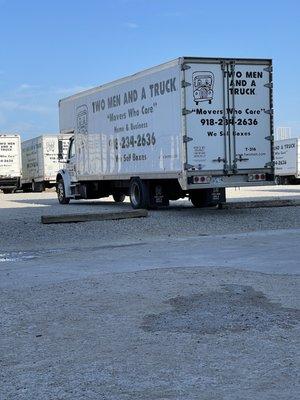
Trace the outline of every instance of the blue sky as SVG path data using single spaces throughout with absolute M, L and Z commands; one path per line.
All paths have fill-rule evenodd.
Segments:
M 257 0 L 248 1 L 144 0 L 42 0 L 0 0 L 0 33 L 1 37 L 0 56 L 0 132 L 20 133 L 24 139 L 43 133 L 54 133 L 58 131 L 58 115 L 57 102 L 61 98 L 87 88 L 108 82 L 183 55 L 229 57 L 274 58 L 274 90 L 275 126 L 291 126 L 293 136 L 300 136 L 300 2 L 291 0 L 280 2 Z

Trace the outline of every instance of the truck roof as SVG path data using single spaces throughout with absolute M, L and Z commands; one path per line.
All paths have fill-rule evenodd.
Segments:
M 57 134 L 44 134 L 22 141 L 22 143 L 31 142 L 29 141 L 36 140 L 42 138 L 48 138 L 59 137 L 57 136 L 61 134 L 55 133 Z
M 255 62 L 263 64 L 271 64 L 273 59 L 265 58 L 267 59 L 245 58 L 239 58 L 231 57 L 233 58 L 223 57 L 203 57 L 183 56 L 161 64 L 146 69 L 128 76 L 115 80 L 111 82 L 88 89 L 74 94 L 66 97 L 59 100 L 58 105 L 63 102 L 76 99 L 99 91 L 100 90 L 107 89 L 115 86 L 129 81 L 135 79 L 142 77 L 154 72 L 169 68 L 176 65 L 181 65 L 182 63 L 205 62 L 209 63 L 210 62 L 232 60 L 242 63 Z
M 0 137 L 12 137 L 10 138 L 15 137 L 13 138 L 17 137 L 20 138 L 20 135 L 18 134 L 4 134 L 0 133 Z

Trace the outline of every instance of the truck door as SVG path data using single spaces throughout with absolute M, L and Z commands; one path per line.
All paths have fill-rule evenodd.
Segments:
M 271 154 L 271 143 L 270 143 L 272 127 L 271 100 L 271 70 L 269 61 L 244 61 L 236 62 L 232 60 L 205 60 L 183 64 L 183 76 L 184 106 L 183 111 L 186 134 L 186 169 L 218 174 L 223 173 L 235 174 L 241 170 L 270 168 Z
M 66 169 L 67 169 L 70 175 L 71 179 L 71 181 L 75 181 L 76 179 L 76 153 L 75 140 L 73 136 L 70 140 L 69 144 L 67 161 L 66 165 Z

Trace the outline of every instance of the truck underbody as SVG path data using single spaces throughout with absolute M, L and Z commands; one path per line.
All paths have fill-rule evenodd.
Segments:
M 286 175 L 288 176 L 280 175 L 276 175 L 275 180 L 276 184 L 281 185 L 293 185 L 300 184 L 300 178 L 295 176 L 296 175 Z
M 37 180 L 33 180 L 30 182 L 22 182 L 21 185 L 21 189 L 25 192 L 41 192 L 45 190 L 46 189 L 48 189 L 56 187 L 56 181 L 54 180 L 40 180 L 42 181 Z
M 225 180 L 212 184 L 206 183 L 202 184 L 197 182 L 193 183 L 195 175 L 188 178 L 186 188 L 183 188 L 178 179 L 143 179 L 138 176 L 123 180 L 86 180 L 70 183 L 70 192 L 66 192 L 64 184 L 63 173 L 57 174 L 57 184 L 58 198 L 61 204 L 65 204 L 69 203 L 70 199 L 78 200 L 83 199 L 97 199 L 112 196 L 116 202 L 124 202 L 125 196 L 129 196 L 131 201 L 132 208 L 154 208 L 168 206 L 170 200 L 172 201 L 188 197 L 195 207 L 201 207 L 214 206 L 226 202 L 225 187 L 224 183 L 226 182 L 226 187 L 247 186 L 255 186 L 272 184 L 275 177 L 271 174 L 256 174 L 256 179 L 250 175 L 253 181 L 249 182 L 249 175 L 239 175 L 238 180 L 233 180 L 231 184 Z
M 0 178 L 0 191 L 1 189 L 3 193 L 12 193 L 17 189 L 20 187 L 20 177 L 3 177 L 5 178 Z

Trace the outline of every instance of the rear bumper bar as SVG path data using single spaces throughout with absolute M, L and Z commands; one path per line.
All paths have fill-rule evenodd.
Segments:
M 187 176 L 186 183 L 186 190 L 194 189 L 222 187 L 244 187 L 274 185 L 274 175 L 269 173 L 265 174 L 267 179 L 263 180 L 249 180 L 249 175 L 253 175 L 253 171 L 251 171 L 251 174 L 246 173 L 226 176 L 226 175 L 208 175 L 210 180 L 206 183 L 194 183 L 193 179 L 194 173 Z

